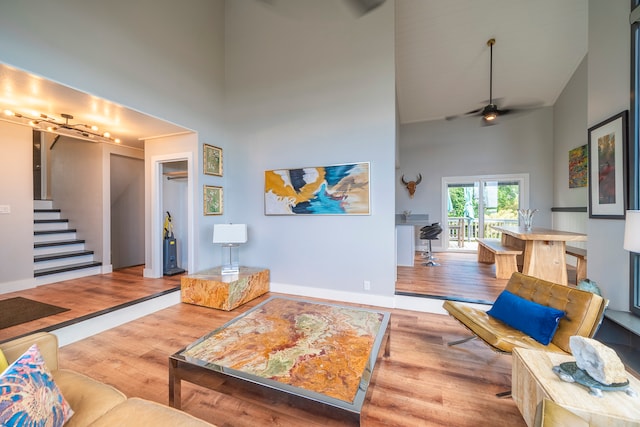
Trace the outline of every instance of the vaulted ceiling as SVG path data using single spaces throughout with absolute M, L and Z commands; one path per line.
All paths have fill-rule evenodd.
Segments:
M 396 0 L 396 77 L 397 99 L 400 122 L 407 123 L 442 119 L 482 107 L 489 99 L 489 78 L 490 60 L 487 39 L 496 38 L 493 53 L 493 97 L 499 107 L 526 105 L 546 106 L 553 105 L 587 51 L 588 0 Z M 75 122 L 94 123 L 121 138 L 126 145 L 140 146 L 139 139 L 182 132 L 184 128 L 110 102 L 0 64 L 0 109 L 23 109 L 24 115 L 33 110 L 58 117 L 63 112 L 73 114 Z
M 498 106 L 531 105 L 553 105 L 579 64 L 587 53 L 588 0 L 398 0 L 396 11 L 396 79 L 399 116 L 402 123 L 436 120 L 474 110 L 489 103 L 490 51 L 486 41 L 494 37 L 496 42 L 493 48 L 493 97 L 499 99 Z

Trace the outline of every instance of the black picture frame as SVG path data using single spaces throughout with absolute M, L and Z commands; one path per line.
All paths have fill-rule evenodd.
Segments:
M 628 110 L 625 110 L 595 125 L 588 129 L 589 199 L 589 217 L 596 219 L 624 219 L 627 205 L 627 164 L 626 166 L 628 147 Z

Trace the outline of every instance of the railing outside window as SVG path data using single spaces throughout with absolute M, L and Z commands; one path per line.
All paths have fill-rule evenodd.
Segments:
M 465 242 L 474 242 L 479 236 L 479 223 L 477 219 L 466 218 L 462 217 L 448 217 L 449 243 L 450 247 L 465 248 Z M 484 220 L 484 238 L 490 238 L 497 239 L 501 238 L 501 233 L 492 228 L 494 226 L 517 226 L 519 221 L 512 219 L 498 219 L 500 218 L 490 219 L 488 218 Z

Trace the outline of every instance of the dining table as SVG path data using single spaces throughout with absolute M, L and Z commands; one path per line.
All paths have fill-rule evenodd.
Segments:
M 568 285 L 565 251 L 566 253 L 566 242 L 578 242 L 587 240 L 587 234 L 535 227 L 530 229 L 514 226 L 491 226 L 495 230 L 502 233 L 501 242 L 503 246 L 514 247 L 523 251 L 522 257 L 518 259 L 518 266 L 522 265 L 521 270 L 523 274 L 560 284 Z

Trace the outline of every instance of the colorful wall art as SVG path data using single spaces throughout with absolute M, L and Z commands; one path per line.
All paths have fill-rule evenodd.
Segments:
M 585 145 L 576 148 L 569 151 L 569 188 L 575 188 L 586 187 L 588 182 L 588 151 L 586 143 Z
M 370 215 L 370 186 L 369 162 L 327 166 L 265 171 L 265 215 Z

